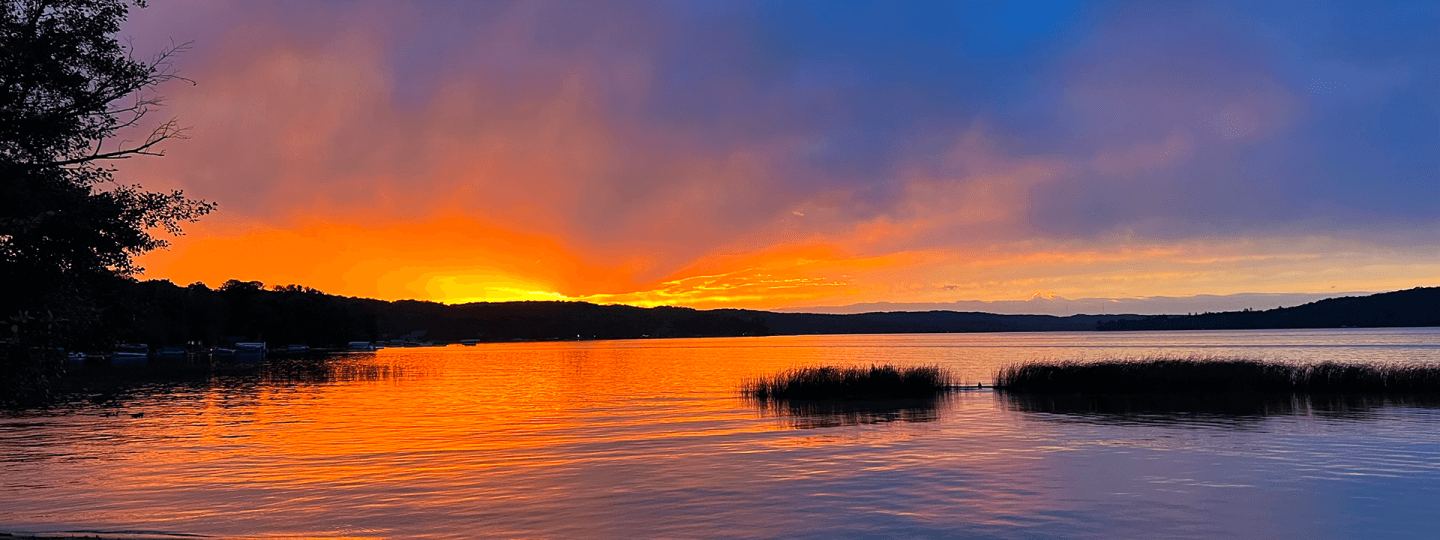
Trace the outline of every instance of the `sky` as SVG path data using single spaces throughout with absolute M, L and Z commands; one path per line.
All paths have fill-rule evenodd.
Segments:
M 172 0 L 134 11 L 122 33 L 142 56 L 174 42 L 193 44 L 175 63 L 187 79 L 162 86 L 167 114 L 192 129 L 161 157 L 123 162 L 118 177 L 151 189 L 179 189 L 220 206 L 167 249 L 142 256 L 143 278 L 217 286 L 229 279 L 305 285 L 340 295 L 449 302 L 533 300 L 833 311 L 971 306 L 1001 312 L 1094 312 L 1119 305 L 1153 313 L 1276 307 L 1339 294 L 1440 284 L 1440 2 L 986 2 L 688 1 L 559 2 Z

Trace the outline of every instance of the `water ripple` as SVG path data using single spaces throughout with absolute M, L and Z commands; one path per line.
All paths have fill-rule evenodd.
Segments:
M 1236 354 L 1260 350 L 1290 361 L 1440 362 L 1440 330 L 1412 330 L 875 336 L 844 336 L 526 344 L 391 350 L 250 375 L 223 375 L 200 382 L 146 383 L 47 410 L 4 413 L 0 418 L 0 531 L 174 531 L 218 537 L 517 538 L 701 537 L 873 538 L 877 537 L 1090 538 L 1433 537 L 1440 510 L 1440 409 L 1418 402 L 1285 400 L 1157 409 L 1150 403 L 1107 409 L 1050 401 L 1018 400 L 991 391 L 958 393 L 937 403 L 759 408 L 736 395 L 741 380 L 811 362 L 942 364 L 978 381 L 1006 362 L 1036 358 L 1082 358 L 1142 354 Z

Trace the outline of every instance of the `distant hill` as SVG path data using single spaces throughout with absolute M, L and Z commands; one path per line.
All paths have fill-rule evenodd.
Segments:
M 782 308 L 775 311 L 790 313 L 850 314 L 901 311 L 911 312 L 930 311 L 954 311 L 1008 314 L 1042 314 L 1063 315 L 1093 313 L 1106 314 L 1145 314 L 1152 315 L 1182 313 L 1235 311 L 1270 306 L 1293 306 L 1339 296 L 1361 296 L 1373 294 L 1373 291 L 1331 291 L 1327 293 L 1240 293 L 1220 295 L 1203 294 L 1179 297 L 1167 296 L 1153 296 L 1133 298 L 1068 298 L 1060 296 L 1036 295 L 1026 300 L 1001 300 L 989 301 L 967 300 L 948 302 L 878 302 L 837 305 Z
M 1162 315 L 1123 320 L 1101 321 L 1096 328 L 1100 330 L 1171 330 L 1325 328 L 1356 327 L 1409 327 L 1440 326 L 1440 288 L 1430 287 L 1376 294 L 1367 296 L 1331 298 L 1293 307 L 1266 310 L 1211 313 L 1192 315 Z
M 769 325 L 772 333 L 782 335 L 805 334 L 871 334 L 896 333 L 1087 331 L 1095 330 L 1099 323 L 1143 319 L 1141 315 L 1076 315 L 1064 317 L 1048 315 L 1008 315 L 974 312 L 941 311 L 909 312 L 900 311 L 851 314 L 824 314 L 782 313 L 753 311 Z
M 1098 323 L 1142 318 L 1137 315 L 1090 316 L 1008 315 L 951 311 L 866 313 L 850 315 L 787 313 L 734 309 L 700 310 L 678 307 L 645 308 L 577 302 L 512 302 L 451 305 L 419 301 L 386 301 L 329 295 L 301 287 L 265 289 L 261 283 L 232 281 L 216 290 L 198 284 L 182 288 L 167 281 L 146 281 L 133 285 L 128 303 L 137 309 L 133 337 L 156 346 L 183 344 L 192 341 L 214 344 L 240 340 L 260 340 L 280 344 L 337 345 L 352 341 L 407 339 L 442 342 L 476 339 L 484 341 L 514 341 L 818 334 L 850 334 L 1094 330 Z
M 330 295 L 302 287 L 264 288 L 261 283 L 232 281 L 216 290 L 198 284 L 183 288 L 164 280 L 134 283 L 125 296 L 134 310 L 133 327 L 123 333 L 155 346 L 174 345 L 195 341 L 210 345 L 236 341 L 265 341 L 276 344 L 341 345 L 347 342 L 404 339 L 439 342 L 473 339 L 485 341 L 517 341 L 822 334 L 850 334 L 1286 328 L 1315 328 L 1353 326 L 1440 326 L 1440 288 L 1425 288 L 1359 297 L 1334 298 L 1290 308 L 1178 316 L 1104 315 L 1006 315 L 976 312 L 939 311 L 842 314 L 781 313 L 738 309 L 699 310 L 679 307 L 645 308 L 577 302 L 512 302 L 451 305 L 419 301 L 386 301 Z

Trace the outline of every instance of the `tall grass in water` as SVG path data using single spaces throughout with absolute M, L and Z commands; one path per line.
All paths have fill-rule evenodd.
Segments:
M 948 371 L 936 366 L 899 367 L 892 365 L 874 365 L 867 367 L 841 367 L 825 366 L 792 368 L 770 377 L 764 377 L 747 382 L 743 388 L 745 393 L 758 400 L 888 399 L 933 397 L 951 388 L 954 378 Z
M 1109 360 L 1097 362 L 1034 362 L 1004 367 L 995 376 L 995 387 L 1014 392 L 1104 394 L 1128 394 L 1276 392 L 1341 394 L 1350 393 L 1440 393 L 1440 366 L 1388 366 L 1334 363 L 1301 365 L 1238 359 L 1183 358 L 1151 358 L 1136 360 Z

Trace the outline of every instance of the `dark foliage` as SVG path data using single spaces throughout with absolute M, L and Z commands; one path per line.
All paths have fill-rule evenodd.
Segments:
M 1430 287 L 1384 293 L 1361 297 L 1346 297 L 1327 299 L 1299 306 L 1258 311 L 1225 312 L 1183 316 L 1169 315 L 1102 321 L 1096 326 L 1100 330 L 1170 330 L 1324 328 L 1355 327 L 1413 327 L 1440 326 L 1440 288 Z
M 1299 365 L 1232 359 L 1161 359 L 1103 361 L 1091 363 L 1069 362 L 1035 362 L 1004 367 L 995 376 L 995 386 L 1011 392 L 1093 394 L 1265 393 L 1440 393 L 1440 366 L 1379 366 L 1331 363 Z
M 0 408 L 48 401 L 55 391 L 54 384 L 64 373 L 64 352 L 57 347 L 56 326 L 62 323 L 54 314 L 47 311 L 37 316 L 24 313 L 14 315 L 4 322 L 8 336 L 0 345 Z
M 913 398 L 934 397 L 951 389 L 953 378 L 947 371 L 937 366 L 899 367 L 891 365 L 873 366 L 867 367 L 841 367 L 825 366 L 792 368 L 776 375 L 748 382 L 743 389 L 747 395 L 759 401 L 778 400 L 875 399 Z
M 170 61 L 185 45 L 164 49 L 149 60 L 140 60 L 115 37 L 132 4 L 121 0 L 6 0 L 0 7 L 0 194 L 0 316 L 10 319 L 0 336 L 0 394 L 23 396 L 57 372 L 55 347 L 94 346 L 114 338 L 111 329 L 123 327 L 129 314 L 114 301 L 122 283 L 139 270 L 132 262 L 135 256 L 167 245 L 151 231 L 179 234 L 181 223 L 192 221 L 214 209 L 212 204 L 188 199 L 181 192 L 157 193 L 114 180 L 113 161 L 141 155 L 162 155 L 161 142 L 184 136 L 174 119 L 154 124 L 145 119 L 162 101 L 151 91 L 161 83 L 178 79 Z

